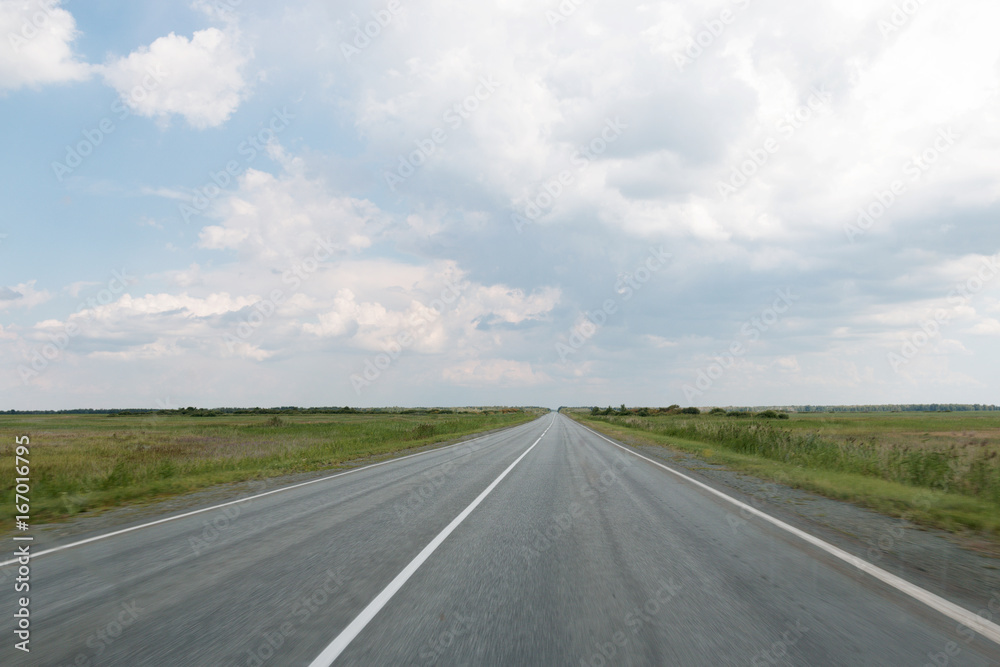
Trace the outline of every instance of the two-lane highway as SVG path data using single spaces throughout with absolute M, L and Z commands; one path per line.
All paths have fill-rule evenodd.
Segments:
M 1000 665 L 1000 645 L 960 628 L 955 619 L 764 519 L 740 512 L 733 504 L 555 413 L 536 421 L 458 445 L 430 451 L 45 554 L 31 561 L 32 653 L 13 650 L 13 623 L 7 614 L 0 663 L 4 665 L 346 665 Z M 15 609 L 13 586 L 0 589 L 0 609 Z

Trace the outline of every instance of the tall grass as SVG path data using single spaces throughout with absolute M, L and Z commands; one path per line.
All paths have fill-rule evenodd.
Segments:
M 649 431 L 662 435 L 704 443 L 738 453 L 756 456 L 808 468 L 858 474 L 913 486 L 960 494 L 1000 504 L 1000 455 L 996 447 L 974 442 L 929 445 L 918 436 L 886 438 L 874 432 L 866 438 L 853 436 L 839 438 L 787 427 L 763 419 L 734 420 L 723 417 L 607 417 L 587 417 L 592 420 Z

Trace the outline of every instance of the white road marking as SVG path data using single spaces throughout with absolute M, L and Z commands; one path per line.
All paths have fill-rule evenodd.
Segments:
M 763 512 L 708 485 L 663 464 L 640 454 L 606 437 L 600 433 L 572 419 L 571 421 L 610 443 L 675 475 L 745 510 L 796 536 L 919 601 L 1000 645 L 1000 626 L 973 613 L 941 597 L 822 540 Z
M 365 627 L 441 544 L 495 488 L 508 474 L 541 440 L 551 427 L 551 422 L 540 437 L 496 478 L 488 487 L 427 545 L 310 664 L 310 667 L 329 667 Z
M 342 476 L 422 455 L 444 450 L 463 445 L 498 433 L 491 433 L 450 445 L 408 455 L 357 468 L 347 471 L 292 485 L 200 509 L 180 514 L 100 535 L 64 545 L 47 549 L 31 555 L 31 560 L 42 556 L 145 528 L 210 511 L 274 494 L 333 479 Z M 0 562 L 0 567 L 18 563 L 17 558 Z

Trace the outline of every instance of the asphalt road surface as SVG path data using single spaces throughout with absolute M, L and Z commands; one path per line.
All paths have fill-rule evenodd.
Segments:
M 86 666 L 91 665 L 518 665 L 1000 665 L 1000 646 L 933 607 L 768 521 L 617 446 L 555 412 L 533 422 L 450 447 L 437 449 L 34 557 L 30 563 L 30 654 L 14 649 L 15 565 L 5 565 L 0 600 L 4 626 L 0 665 Z

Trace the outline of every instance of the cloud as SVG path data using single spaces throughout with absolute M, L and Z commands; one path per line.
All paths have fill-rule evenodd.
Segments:
M 31 280 L 11 287 L 5 286 L 0 286 L 0 311 L 15 307 L 24 308 L 32 308 L 51 299 L 52 295 L 46 290 L 35 290 L 36 280 Z
M 226 122 L 240 105 L 246 93 L 247 83 L 244 77 L 244 70 L 252 55 L 240 42 L 236 29 L 221 30 L 213 27 L 194 32 L 191 39 L 171 33 L 154 41 L 147 47 L 142 47 L 126 56 L 112 60 L 100 68 L 106 82 L 117 90 L 123 101 L 137 114 L 166 121 L 173 115 L 180 115 L 193 127 L 200 129 L 219 126 Z
M 192 353 L 198 350 L 211 355 L 221 355 L 224 349 L 221 331 L 236 314 L 259 301 L 258 295 L 234 296 L 224 292 L 212 293 L 199 297 L 184 292 L 179 294 L 158 293 L 137 297 L 125 294 L 112 303 L 79 310 L 63 320 L 51 319 L 38 322 L 22 336 L 30 344 L 40 345 L 59 337 L 68 336 L 64 345 L 68 354 L 106 360 L 139 360 Z
M 142 198 L 130 199 L 122 219 L 163 225 L 124 247 L 141 255 L 169 241 L 169 250 L 153 259 L 155 288 L 91 319 L 69 350 L 107 383 L 128 368 L 177 373 L 176 386 L 192 388 L 188 375 L 218 371 L 220 396 L 249 396 L 252 377 L 267 376 L 274 386 L 312 400 L 337 383 L 353 399 L 347 375 L 409 333 L 413 340 L 384 375 L 397 377 L 364 396 L 385 402 L 466 401 L 468 396 L 543 397 L 558 384 L 559 402 L 681 402 L 682 387 L 739 343 L 742 351 L 703 397 L 707 403 L 746 403 L 748 387 L 758 387 L 754 402 L 896 402 L 933 400 L 982 398 L 980 384 L 955 380 L 978 377 L 993 390 L 1000 282 L 982 274 L 999 244 L 1000 184 L 994 167 L 1000 142 L 1000 44 L 993 34 L 1000 8 L 987 0 L 952 6 L 924 4 L 888 35 L 879 28 L 893 13 L 893 2 L 819 2 L 804 6 L 734 3 L 582 3 L 557 26 L 547 20 L 548 6 L 513 0 L 494 6 L 428 1 L 418 9 L 404 4 L 365 38 L 372 8 L 355 1 L 335 5 L 308 0 L 225 13 L 207 0 L 196 0 L 194 17 L 218 28 L 167 35 L 124 57 L 111 57 L 99 71 L 138 113 L 176 125 L 155 169 L 138 172 L 159 206 L 138 210 Z M 249 130 L 233 119 L 252 88 L 262 110 L 295 101 L 296 121 L 251 164 L 236 149 Z M 553 346 L 610 298 L 617 309 L 566 365 Z M 0 305 L 21 318 L 7 328 L 30 342 L 61 322 L 25 326 L 30 293 L 14 285 L 0 292 Z M 885 359 L 940 311 L 948 321 L 898 374 Z M 637 273 L 649 246 L 663 245 L 674 259 L 626 298 L 615 281 Z M 195 195 L 211 200 L 186 227 L 175 227 L 167 211 Z M 848 239 L 844 229 L 874 202 L 885 210 L 862 235 Z M 242 173 L 213 196 L 206 176 L 237 159 Z M 777 290 L 791 286 L 799 300 L 775 322 L 767 318 Z M 165 137 L 146 124 L 118 148 Z M 717 36 L 708 27 L 725 4 L 735 17 Z M 128 36 L 113 32 L 87 41 L 90 48 L 119 44 Z M 409 174 L 390 191 L 384 178 L 403 164 Z M 533 208 L 528 226 L 516 230 L 510 216 Z M 91 191 L 113 206 L 124 188 Z M 367 44 L 346 58 L 341 44 Z M 124 161 L 114 167 L 131 178 L 134 165 Z M 312 384 L 302 379 L 318 367 L 325 371 Z M 679 67 L 678 54 L 702 52 Z M 894 178 L 904 191 L 886 199 Z M 229 125 L 200 136 L 191 129 Z M 76 123 L 57 136 L 77 136 Z
M 409 289 L 398 286 L 391 291 L 381 291 L 382 296 L 398 302 L 403 294 L 408 301 L 404 307 L 392 308 L 375 301 L 360 301 L 350 289 L 340 289 L 334 298 L 332 308 L 317 315 L 316 322 L 304 323 L 303 331 L 316 337 L 339 337 L 347 339 L 361 349 L 380 350 L 407 337 L 412 340 L 407 346 L 422 353 L 447 355 L 457 349 L 473 349 L 482 350 L 498 346 L 504 336 L 496 332 L 479 330 L 482 322 L 517 324 L 547 316 L 558 302 L 559 291 L 553 288 L 543 288 L 530 295 L 503 285 L 486 286 L 468 283 L 452 263 L 440 263 L 423 268 L 421 279 Z
M 527 362 L 502 359 L 476 360 L 463 362 L 446 368 L 442 371 L 442 378 L 449 382 L 460 386 L 475 387 L 525 387 L 537 385 L 550 381 L 549 377 L 544 373 L 534 371 L 531 364 Z
M 559 302 L 561 293 L 559 289 L 552 287 L 545 287 L 532 294 L 525 294 L 523 290 L 510 288 L 504 285 L 480 286 L 468 301 L 470 317 L 487 319 L 489 323 L 501 322 L 511 324 L 519 324 L 529 320 L 538 320 L 544 318 Z
M 670 348 L 678 346 L 678 342 L 669 340 L 660 336 L 650 334 L 644 335 L 644 337 L 648 343 L 657 348 Z
M 72 49 L 72 44 L 79 35 L 73 15 L 61 7 L 59 0 L 40 0 L 25 2 L 13 0 L 4 0 L 0 5 L 0 35 L 5 36 L 0 45 L 0 89 L 15 89 L 25 86 L 35 87 L 45 84 L 60 83 L 86 80 L 91 74 L 91 67 L 77 58 Z
M 291 160 L 279 176 L 251 168 L 240 177 L 237 191 L 221 200 L 215 213 L 223 219 L 219 224 L 204 227 L 199 234 L 199 246 L 206 249 L 238 251 L 242 256 L 267 263 L 283 262 L 308 255 L 320 243 L 324 253 L 346 254 L 355 253 L 371 245 L 371 235 L 376 233 L 387 218 L 369 201 L 329 193 L 327 184 L 319 179 L 308 178 L 300 161 Z
M 986 318 L 967 330 L 970 333 L 980 335 L 991 335 L 993 336 L 1000 335 L 1000 320 L 993 318 Z

